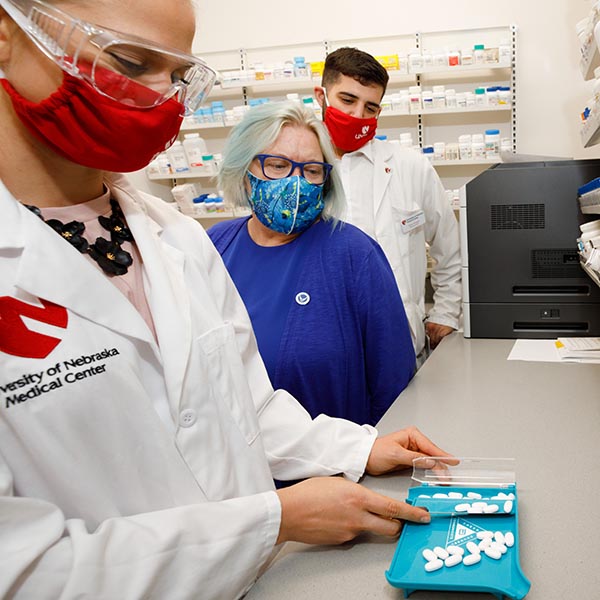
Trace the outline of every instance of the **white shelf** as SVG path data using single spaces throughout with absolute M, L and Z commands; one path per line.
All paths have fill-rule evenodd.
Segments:
M 480 160 L 435 160 L 432 162 L 433 166 L 462 166 L 485 165 L 491 165 L 498 164 L 502 162 L 500 159 L 484 159 Z
M 440 67 L 434 67 L 423 69 L 413 73 L 412 74 L 424 75 L 433 74 L 439 75 L 461 73 L 466 73 L 474 71 L 480 71 L 502 69 L 508 69 L 512 68 L 511 63 L 487 63 L 485 64 L 461 65 L 446 68 Z
M 512 105 L 502 105 L 500 106 L 477 106 L 466 108 L 454 108 L 432 109 L 422 109 L 412 112 L 393 110 L 382 111 L 379 118 L 424 115 L 422 116 L 441 114 L 467 114 L 481 112 L 493 112 L 512 111 Z
M 591 112 L 587 119 L 583 124 L 581 130 L 581 139 L 584 147 L 589 147 L 594 145 L 600 141 L 600 111 L 596 109 Z
M 219 129 L 230 128 L 234 125 L 226 125 L 222 123 L 200 123 L 186 122 L 185 119 L 179 131 L 192 131 L 208 129 Z
M 269 89 L 287 90 L 294 89 L 305 89 L 314 87 L 316 85 L 320 85 L 320 79 L 308 77 L 287 77 L 281 78 L 264 80 L 248 79 L 243 79 L 239 81 L 229 82 L 224 82 L 220 84 L 220 88 L 225 91 L 228 90 L 241 90 L 244 88 L 252 90 Z
M 189 171 L 185 171 L 177 173 L 173 173 L 168 175 L 148 175 L 148 179 L 156 181 L 171 181 L 175 179 L 195 179 L 199 178 L 208 179 L 216 177 L 217 173 L 215 172 L 208 174 L 204 172 L 200 169 L 191 168 Z

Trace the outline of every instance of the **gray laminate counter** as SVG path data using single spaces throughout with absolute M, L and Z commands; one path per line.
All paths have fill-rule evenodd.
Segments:
M 467 340 L 457 333 L 445 339 L 383 418 L 377 428 L 382 435 L 411 424 L 416 425 L 444 449 L 458 456 L 516 457 L 521 567 L 532 584 L 527 600 L 594 600 L 600 597 L 600 390 L 600 365 L 506 361 L 513 344 L 512 340 Z M 291 598 L 336 599 L 403 599 L 403 592 L 390 586 L 384 576 L 394 553 L 396 541 L 364 534 L 352 543 L 333 547 L 286 544 L 246 597 L 252 600 Z M 411 482 L 409 471 L 398 475 L 363 479 L 363 485 L 388 495 L 404 499 Z M 411 600 L 490 599 L 492 595 L 436 592 L 415 592 Z

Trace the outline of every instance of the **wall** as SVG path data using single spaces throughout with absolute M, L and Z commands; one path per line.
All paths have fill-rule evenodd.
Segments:
M 428 0 L 424 2 L 411 2 L 396 0 L 382 0 L 370 5 L 363 0 L 330 0 L 316 5 L 268 0 L 236 2 L 235 11 L 231 10 L 231 3 L 197 0 L 198 25 L 194 49 L 197 54 L 244 47 L 297 44 L 323 39 L 346 39 L 405 34 L 417 31 L 434 31 L 516 24 L 518 28 L 517 79 L 518 134 L 517 146 L 520 153 L 579 158 L 600 157 L 600 146 L 584 150 L 579 137 L 579 116 L 591 94 L 592 82 L 584 82 L 579 70 L 579 52 L 575 23 L 589 14 L 590 2 L 585 0 L 507 0 L 490 2 L 486 0 Z M 168 199 L 169 195 L 164 186 L 149 183 L 141 171 L 131 176 L 136 185 Z M 376 12 L 369 13 L 367 6 L 376 6 Z
M 514 24 L 518 25 L 518 147 L 520 152 L 582 158 L 600 156 L 598 149 L 584 150 L 579 140 L 579 116 L 591 91 L 591 83 L 583 81 L 579 71 L 579 50 L 574 24 L 589 13 L 590 4 L 584 0 L 505 0 L 501 1 L 445 0 L 429 0 L 422 2 L 382 0 L 370 5 L 363 0 L 330 0 L 317 5 L 282 2 L 278 0 L 252 0 L 236 4 L 234 14 L 229 2 L 209 2 L 202 0 L 198 8 L 198 30 L 194 49 L 197 53 L 249 46 L 285 45 L 321 39 L 354 38 L 405 33 Z M 367 6 L 376 6 L 376 12 L 369 14 Z

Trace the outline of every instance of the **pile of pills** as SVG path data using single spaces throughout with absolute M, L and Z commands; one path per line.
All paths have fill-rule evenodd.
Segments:
M 466 547 L 467 553 L 461 546 L 449 546 L 445 548 L 438 546 L 432 549 L 424 549 L 421 554 L 426 561 L 424 568 L 428 572 L 434 572 L 445 566 L 450 568 L 462 563 L 466 567 L 480 562 L 482 558 L 482 553 L 494 560 L 499 560 L 515 542 L 514 535 L 511 531 L 506 532 L 485 530 L 476 533 L 479 543 L 472 541 L 467 542 Z
M 465 495 L 459 492 L 451 492 L 445 493 L 437 492 L 431 496 L 423 494 L 419 495 L 419 498 L 448 499 L 466 499 L 473 502 L 467 502 L 459 503 L 454 506 L 454 511 L 458 513 L 475 514 L 492 514 L 500 511 L 500 505 L 486 502 L 483 500 L 498 501 L 503 502 L 502 509 L 504 513 L 511 513 L 515 496 L 512 492 L 507 494 L 502 492 L 488 498 L 483 498 L 482 495 L 476 492 L 469 492 Z

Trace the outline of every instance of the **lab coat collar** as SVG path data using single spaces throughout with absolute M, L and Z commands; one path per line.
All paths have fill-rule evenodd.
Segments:
M 0 191 L 0 212 L 2 216 L 0 228 L 0 247 L 20 251 L 20 260 L 14 286 L 36 297 L 51 301 L 110 329 L 155 345 L 152 333 L 138 312 L 116 287 L 93 265 L 73 247 L 69 245 L 35 215 L 16 200 L 2 184 Z
M 373 181 L 373 191 L 374 213 L 376 218 L 381 208 L 383 199 L 392 176 L 394 167 L 392 159 L 393 157 L 393 146 L 385 141 L 377 140 L 372 140 L 369 144 L 371 147 L 374 172 Z
M 114 196 L 118 201 L 144 261 L 144 268 L 146 296 L 151 310 L 163 364 L 172 417 L 176 415 L 192 346 L 192 328 L 190 303 L 184 275 L 185 254 L 167 242 L 160 244 L 160 238 L 164 233 L 163 228 L 156 220 L 146 214 L 145 205 L 138 201 L 139 193 L 132 189 L 124 176 L 112 175 L 108 182 Z M 149 236 L 147 229 L 149 222 L 151 229 Z

